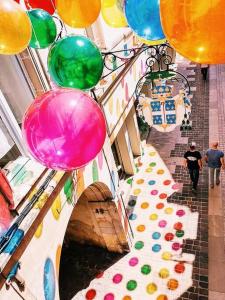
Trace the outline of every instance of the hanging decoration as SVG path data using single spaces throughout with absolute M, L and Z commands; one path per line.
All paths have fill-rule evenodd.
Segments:
M 49 46 L 55 41 L 57 33 L 56 25 L 51 15 L 47 12 L 41 9 L 34 9 L 27 12 L 30 19 L 32 26 L 32 35 L 31 40 L 29 46 L 33 48 L 45 48 Z
M 90 89 L 96 85 L 100 79 L 103 71 L 103 61 L 101 53 L 97 47 L 92 41 L 87 38 L 83 36 L 79 36 L 71 35 L 64 38 L 58 41 L 54 44 L 50 50 L 48 57 L 48 69 L 52 79 L 56 84 L 62 87 L 78 88 L 84 90 Z
M 139 98 L 139 103 L 138 110 L 140 118 L 149 124 L 148 125 L 153 127 L 159 131 L 164 132 L 169 132 L 175 129 L 179 125 L 183 124 L 183 116 L 191 113 L 191 104 L 189 99 L 185 90 L 181 89 L 178 95 L 174 96 L 173 97 L 172 92 L 173 86 L 167 84 L 165 80 L 157 79 L 153 81 L 153 86 L 151 90 L 151 96 L 147 97 L 143 96 Z
M 102 4 L 101 9 L 102 16 L 104 20 L 109 26 L 114 27 L 123 27 L 127 26 L 127 22 L 125 17 L 123 13 L 118 6 L 118 1 L 116 0 L 102 0 Z
M 175 48 L 178 53 L 192 61 L 205 64 L 212 64 L 225 63 L 225 53 L 224 49 L 225 47 L 224 30 L 222 30 L 225 26 L 225 20 L 224 16 L 225 6 L 225 1 L 221 0 L 213 0 L 209 1 L 201 0 L 185 0 L 181 1 L 173 0 L 161 0 L 160 3 L 161 15 L 161 19 L 164 32 L 171 46 Z
M 59 170 L 63 170 L 67 171 L 77 169 L 82 167 L 95 158 L 102 148 L 106 137 L 106 126 L 103 114 L 97 103 L 87 94 L 81 91 L 73 89 L 59 89 L 54 91 L 50 91 L 37 98 L 30 106 L 26 112 L 23 121 L 23 134 L 28 150 L 35 159 L 43 165 L 49 168 Z
M 99 15 L 101 7 L 101 0 L 91 0 L 93 1 L 87 0 L 78 1 L 68 0 L 57 0 L 56 4 L 57 10 L 58 13 L 62 20 L 68 25 L 75 28 L 83 28 L 88 27 L 95 22 Z
M 13 0 L 1 0 L 0 3 L 0 54 L 4 54 L 8 55 L 15 54 L 22 52 L 28 45 L 30 41 L 31 37 L 31 26 L 29 18 L 26 13 L 19 4 L 18 4 Z
M 125 15 L 128 23 L 132 30 L 140 37 L 146 40 L 151 41 L 161 40 L 165 38 L 164 34 L 162 30 L 160 19 L 159 8 L 159 0 L 153 0 L 151 1 L 147 0 L 125 0 Z
M 56 5 L 55 2 L 55 0 L 24 0 L 25 4 L 28 10 L 29 9 L 42 9 L 46 11 L 50 14 L 54 14 Z

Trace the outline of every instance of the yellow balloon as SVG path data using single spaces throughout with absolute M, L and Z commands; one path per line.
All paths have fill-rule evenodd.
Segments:
M 162 39 L 153 41 L 143 39 L 139 37 L 138 38 L 141 43 L 143 43 L 149 45 L 157 45 L 164 44 L 166 41 L 166 39 Z
M 30 41 L 32 32 L 30 20 L 25 11 L 13 0 L 0 0 L 0 54 L 10 55 L 19 53 L 23 51 L 28 45 Z
M 59 15 L 64 22 L 68 25 L 75 28 L 82 28 L 89 27 L 97 19 L 100 12 L 101 6 L 101 1 L 99 0 L 65 0 L 57 0 L 56 3 L 57 10 Z
M 102 16 L 104 20 L 109 26 L 114 27 L 125 27 L 127 26 L 127 22 L 125 17 L 123 13 L 119 8 L 117 2 L 117 0 L 102 0 L 102 9 L 101 7 Z

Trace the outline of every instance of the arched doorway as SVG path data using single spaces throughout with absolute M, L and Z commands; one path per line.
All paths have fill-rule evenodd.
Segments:
M 102 182 L 95 182 L 86 188 L 79 198 L 72 212 L 65 235 L 61 257 L 59 283 L 60 295 L 60 299 L 64 300 L 69 299 L 73 296 L 80 290 L 86 288 L 91 280 L 99 273 L 103 271 L 118 260 L 125 253 L 129 251 L 129 247 L 119 213 L 111 192 L 106 184 Z

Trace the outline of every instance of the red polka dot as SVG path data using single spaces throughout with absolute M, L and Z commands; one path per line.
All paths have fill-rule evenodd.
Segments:
M 164 204 L 162 203 L 158 203 L 156 206 L 157 209 L 160 209 L 164 208 Z
M 179 231 L 180 230 L 182 229 L 183 225 L 181 222 L 178 222 L 174 224 L 174 229 Z
M 105 272 L 102 272 L 96 275 L 97 280 L 98 279 L 103 277 L 104 273 Z
M 167 233 L 165 236 L 165 240 L 168 241 L 172 241 L 174 237 L 174 234 L 172 233 Z
M 167 194 L 165 193 L 161 193 L 159 196 L 160 199 L 166 199 L 167 198 Z
M 180 273 L 178 274 L 184 273 L 185 269 L 185 267 L 183 263 L 180 263 L 176 264 L 174 269 L 176 273 Z
M 96 291 L 93 289 L 89 290 L 88 290 L 85 296 L 87 300 L 91 300 L 94 299 L 96 295 Z
M 165 185 L 170 185 L 171 184 L 171 180 L 166 180 L 162 183 Z

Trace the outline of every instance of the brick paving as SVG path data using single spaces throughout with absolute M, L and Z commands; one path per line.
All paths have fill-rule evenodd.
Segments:
M 150 134 L 148 142 L 155 146 L 164 160 L 169 166 L 171 162 L 177 161 L 176 165 L 171 171 L 175 181 L 182 183 L 182 188 L 180 192 L 172 195 L 168 198 L 168 202 L 186 205 L 193 211 L 197 211 L 199 214 L 197 240 L 185 240 L 183 246 L 183 251 L 195 255 L 193 274 L 193 286 L 178 299 L 204 300 L 208 299 L 208 172 L 205 166 L 200 176 L 198 192 L 195 196 L 191 191 L 189 175 L 182 165 L 182 158 L 184 153 L 187 149 L 187 144 L 194 140 L 197 143 L 198 149 L 202 154 L 208 149 L 209 133 L 209 88 L 208 83 L 202 80 L 200 68 L 199 66 L 192 65 L 185 60 L 180 66 L 181 72 L 191 79 L 190 83 L 193 97 L 192 100 L 192 111 L 191 118 L 193 126 L 192 130 L 187 132 L 181 132 L 177 128 L 173 133 L 161 134 L 153 130 Z M 163 149 L 170 149 L 172 145 L 172 150 L 169 152 Z M 169 145 L 167 144 L 170 139 Z

